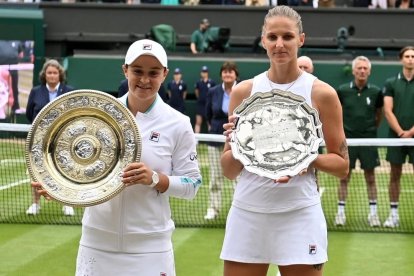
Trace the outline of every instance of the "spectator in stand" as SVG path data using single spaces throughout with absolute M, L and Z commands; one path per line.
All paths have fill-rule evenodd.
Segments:
M 383 88 L 384 100 L 384 114 L 390 127 L 388 137 L 391 138 L 414 138 L 414 114 L 413 110 L 414 104 L 414 46 L 406 46 L 399 52 L 399 58 L 402 65 L 402 71 L 398 75 L 387 80 Z M 409 163 L 413 164 L 414 169 L 414 147 L 400 146 L 396 147 L 388 147 L 387 152 L 386 160 L 390 162 L 391 166 L 389 188 L 390 212 L 389 216 L 384 223 L 384 226 L 392 228 L 399 226 L 399 217 L 398 210 L 400 191 L 400 181 L 402 173 L 402 166 L 406 161 L 407 155 L 409 158 Z
M 374 9 L 379 7 L 379 8 L 383 9 L 387 9 L 388 5 L 387 0 L 371 0 L 371 6 L 370 4 L 369 8 Z
M 135 5 L 144 4 L 161 4 L 161 0 L 127 0 L 126 4 L 137 4 Z
M 349 83 L 341 85 L 337 91 L 342 107 L 343 112 L 344 130 L 347 138 L 377 138 L 377 130 L 380 124 L 383 104 L 383 96 L 380 88 L 368 82 L 371 71 L 371 62 L 366 56 L 357 56 L 352 63 L 352 73 L 355 79 Z M 377 191 L 375 175 L 375 167 L 380 165 L 377 147 L 372 146 L 348 147 L 350 163 L 350 167 L 348 175 L 344 178 L 340 180 L 340 184 L 338 188 L 338 211 L 335 220 L 335 225 L 342 226 L 346 224 L 345 207 L 348 191 L 348 185 L 351 178 L 352 170 L 355 169 L 356 160 L 359 159 L 361 166 L 364 172 L 369 202 L 370 211 L 368 215 L 368 222 L 371 227 L 377 227 L 381 225 L 379 217 L 377 213 Z
M 330 8 L 335 7 L 335 0 L 319 0 L 318 3 L 318 7 L 321 8 Z
M 220 72 L 222 83 L 210 88 L 207 95 L 206 110 L 206 117 L 209 124 L 209 134 L 223 134 L 224 131 L 223 124 L 228 122 L 228 109 L 230 97 L 233 88 L 236 84 L 239 76 L 239 72 L 236 63 L 228 61 L 223 63 L 221 67 Z M 208 154 L 210 174 L 209 191 L 210 191 L 209 206 L 206 214 L 204 218 L 208 220 L 216 219 L 219 214 L 222 201 L 222 190 L 224 183 L 224 179 L 220 163 L 220 157 L 223 150 L 223 143 L 211 142 L 208 145 Z
M 177 0 L 161 0 L 161 5 L 171 5 L 169 6 L 174 5 L 172 6 L 180 5 L 179 1 Z
M 62 95 L 73 90 L 73 87 L 65 84 L 66 78 L 64 69 L 57 60 L 51 59 L 44 63 L 43 67 L 39 75 L 40 85 L 35 87 L 30 91 L 26 111 L 26 116 L 30 123 L 34 121 L 39 112 L 50 102 Z M 31 205 L 26 212 L 27 215 L 35 215 L 39 214 L 41 208 L 40 203 L 40 196 L 36 189 L 32 187 L 32 192 L 33 200 Z M 69 206 L 63 206 L 62 210 L 65 216 L 74 216 L 74 209 Z
M 315 0 L 287 0 L 287 5 L 292 6 L 308 6 L 317 8 L 318 0 L 314 1 Z M 317 4 L 316 5 L 316 6 L 313 5 Z
M 200 78 L 195 85 L 195 95 L 197 99 L 195 125 L 194 129 L 195 133 L 200 133 L 201 131 L 203 121 L 206 121 L 208 129 L 211 127 L 206 119 L 206 100 L 207 94 L 210 88 L 216 85 L 215 81 L 209 78 L 209 72 L 207 66 L 202 66 L 200 74 Z
M 316 0 L 301 0 L 300 5 L 301 6 L 306 6 L 316 8 L 318 8 L 318 2 L 320 1 Z
M 220 5 L 222 4 L 222 0 L 199 0 L 199 4 L 202 5 Z
M 181 1 L 183 5 L 194 6 L 196 6 L 200 4 L 199 2 L 201 1 L 198 0 L 183 0 Z
M 269 5 L 269 1 L 267 0 L 246 0 L 245 5 L 248 6 L 267 6 Z
M 414 8 L 414 0 L 396 0 L 395 5 L 396 8 L 403 9 L 407 9 Z
M 221 0 L 223 1 L 222 4 L 225 5 L 243 5 L 245 4 L 245 0 Z
M 182 77 L 182 73 L 179 67 L 174 70 L 173 80 L 170 81 L 167 85 L 167 93 L 169 100 L 169 105 L 182 113 L 185 113 L 185 101 L 187 94 L 187 84 L 183 81 Z
M 208 19 L 206 18 L 205 18 L 201 20 L 199 28 L 192 33 L 191 38 L 190 48 L 192 53 L 195 54 L 201 53 L 205 52 L 207 48 L 206 41 L 206 32 L 209 27 L 210 27 L 210 23 Z
M 353 0 L 353 7 L 369 8 L 368 7 L 370 6 L 371 2 L 371 0 Z

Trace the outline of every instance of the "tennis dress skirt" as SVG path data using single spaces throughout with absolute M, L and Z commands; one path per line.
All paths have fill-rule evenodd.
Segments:
M 173 250 L 157 253 L 135 254 L 126 253 L 108 252 L 94 249 L 80 245 L 77 258 L 76 276 L 120 276 L 124 275 L 133 276 L 175 276 L 175 268 Z
M 326 222 L 320 203 L 309 207 L 282 213 L 260 213 L 248 211 L 232 206 L 229 212 L 226 225 L 226 231 L 220 258 L 224 260 L 247 263 L 266 263 L 280 265 L 307 264 L 319 264 L 327 262 L 327 229 Z

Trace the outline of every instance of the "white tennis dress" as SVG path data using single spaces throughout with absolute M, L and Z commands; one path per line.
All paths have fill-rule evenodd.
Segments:
M 243 169 L 236 187 L 231 208 L 227 220 L 225 237 L 221 254 L 221 259 L 249 263 L 271 263 L 280 265 L 303 264 L 319 264 L 327 261 L 327 231 L 325 218 L 321 206 L 320 195 L 317 188 L 315 173 L 313 169 L 301 176 L 293 176 L 288 183 L 276 183 L 271 179 L 249 172 Z M 277 84 L 270 81 L 264 72 L 253 79 L 252 93 L 266 92 L 276 88 L 283 90 L 289 87 L 289 91 L 304 97 L 307 103 L 312 107 L 311 96 L 311 89 L 316 77 L 304 71 L 295 82 L 288 84 Z

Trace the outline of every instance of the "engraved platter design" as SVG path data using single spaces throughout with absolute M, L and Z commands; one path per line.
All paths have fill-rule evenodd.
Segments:
M 26 142 L 26 162 L 29 173 L 33 181 L 38 181 L 51 197 L 66 205 L 85 207 L 103 203 L 119 193 L 124 187 L 120 174 L 123 168 L 130 163 L 139 161 L 141 157 L 141 138 L 138 126 L 134 117 L 128 109 L 114 97 L 106 93 L 95 90 L 75 90 L 60 96 L 43 108 L 34 121 L 28 135 Z
M 241 162 L 247 171 L 273 179 L 277 179 L 283 176 L 294 176 L 307 169 L 309 165 L 318 156 L 318 149 L 323 140 L 322 125 L 317 110 L 308 105 L 303 97 L 288 91 L 273 89 L 272 91 L 255 93 L 240 104 L 233 112 L 238 118 L 230 140 L 233 156 Z

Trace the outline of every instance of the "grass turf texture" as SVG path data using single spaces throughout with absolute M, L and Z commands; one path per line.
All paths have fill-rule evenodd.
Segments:
M 80 226 L 45 225 L 17 224 L 0 224 L 0 276 L 18 276 L 35 275 L 42 276 L 57 275 L 64 276 L 74 275 L 77 250 L 81 230 Z M 414 236 L 410 234 L 380 233 L 363 233 L 329 232 L 329 260 L 325 267 L 325 276 L 382 276 L 411 275 L 414 270 L 412 259 L 414 255 Z M 222 275 L 223 265 L 219 257 L 224 233 L 224 229 L 186 228 L 177 228 L 173 237 L 175 253 L 177 275 L 182 276 L 200 275 L 205 276 L 217 276 Z M 276 276 L 277 269 L 271 265 L 268 275 Z

